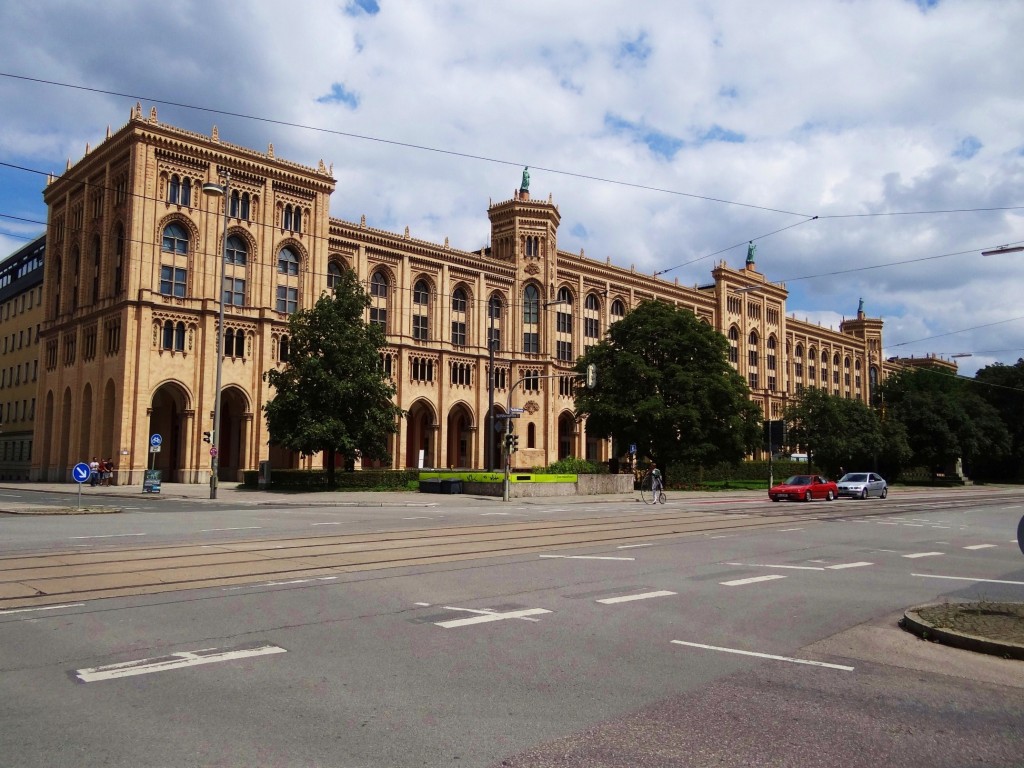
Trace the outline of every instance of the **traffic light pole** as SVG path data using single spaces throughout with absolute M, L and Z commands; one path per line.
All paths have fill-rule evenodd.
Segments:
M 548 375 L 528 375 L 518 380 L 509 390 L 506 414 L 506 426 L 503 443 L 504 449 L 504 460 L 503 502 L 510 502 L 510 469 L 511 455 L 514 451 L 512 444 L 513 439 L 512 420 L 512 395 L 518 386 L 528 380 L 559 378 L 567 374 L 561 373 Z M 587 387 L 592 389 L 596 384 L 596 368 L 595 364 L 589 364 L 586 374 L 568 374 L 575 378 L 584 378 Z

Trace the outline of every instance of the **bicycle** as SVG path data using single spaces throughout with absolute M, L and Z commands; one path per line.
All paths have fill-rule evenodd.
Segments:
M 662 482 L 660 481 L 656 500 L 653 485 L 654 478 L 649 471 L 641 481 L 640 486 L 641 496 L 644 503 L 649 504 L 665 503 L 667 499 Z

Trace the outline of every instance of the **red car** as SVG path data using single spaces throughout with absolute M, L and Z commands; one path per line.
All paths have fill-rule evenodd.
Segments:
M 795 475 L 769 489 L 769 497 L 774 503 L 784 499 L 810 501 L 814 499 L 825 499 L 832 502 L 838 495 L 838 488 L 835 482 L 817 475 Z

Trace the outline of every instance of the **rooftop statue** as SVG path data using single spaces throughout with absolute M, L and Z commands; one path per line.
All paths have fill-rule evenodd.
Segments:
M 747 263 L 754 263 L 755 257 L 756 246 L 750 241 L 748 245 L 747 257 L 746 258 Z
M 864 302 L 863 298 L 860 298 L 859 301 L 858 309 L 858 313 L 863 313 L 864 311 Z
M 529 191 L 530 175 L 527 167 L 525 167 L 522 175 L 521 188 L 520 186 L 521 191 Z

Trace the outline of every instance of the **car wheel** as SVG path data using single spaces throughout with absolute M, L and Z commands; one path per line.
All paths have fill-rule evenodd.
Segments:
M 808 491 L 806 491 L 804 496 L 804 500 L 808 502 L 812 501 L 812 493 L 809 489 Z
M 860 498 L 865 501 L 868 497 L 868 492 L 867 488 L 864 488 L 861 493 Z
M 826 499 L 828 501 L 833 501 L 835 497 L 833 492 L 830 488 L 827 492 Z
M 885 499 L 887 496 L 887 487 L 884 487 L 881 492 L 880 497 L 881 499 Z
M 771 499 L 772 502 L 778 502 L 781 500 L 777 497 L 772 496 Z

